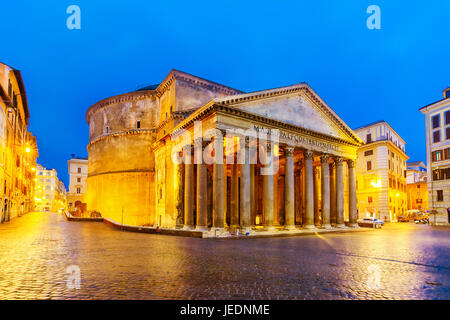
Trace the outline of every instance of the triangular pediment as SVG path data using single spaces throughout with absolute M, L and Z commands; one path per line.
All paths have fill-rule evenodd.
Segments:
M 353 132 L 337 115 L 331 108 L 327 105 L 305 84 L 294 86 L 229 97 L 216 102 L 223 103 L 247 112 L 286 123 L 347 141 L 351 143 L 356 143 L 360 144 L 361 140 Z

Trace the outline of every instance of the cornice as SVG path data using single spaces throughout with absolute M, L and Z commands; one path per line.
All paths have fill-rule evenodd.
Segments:
M 144 169 L 139 169 L 121 170 L 112 171 L 93 173 L 89 173 L 87 177 L 89 178 L 101 175 L 112 174 L 134 173 L 153 173 L 155 170 L 151 168 L 142 168 Z
M 92 113 L 110 105 L 115 104 L 132 101 L 137 101 L 158 96 L 156 90 L 149 90 L 145 91 L 139 91 L 126 93 L 106 98 L 96 103 L 87 109 L 85 120 L 89 125 L 89 119 Z
M 155 133 L 155 129 L 134 129 L 132 130 L 115 132 L 115 133 L 104 134 L 93 140 L 88 143 L 87 147 L 88 149 L 91 145 L 103 140 L 108 139 L 115 137 L 131 135 L 149 134 L 153 134 Z

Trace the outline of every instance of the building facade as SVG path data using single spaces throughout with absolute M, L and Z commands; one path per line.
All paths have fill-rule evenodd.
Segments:
M 426 150 L 427 154 L 428 190 L 429 208 L 431 214 L 429 220 L 431 224 L 442 225 L 448 225 L 450 220 L 450 87 L 443 90 L 443 99 L 419 109 L 425 116 Z
M 406 182 L 406 161 L 408 157 L 405 152 L 405 142 L 386 121 L 378 121 L 354 130 L 365 143 L 359 148 L 356 167 L 357 181 L 358 207 L 358 214 L 360 218 L 373 217 L 389 222 L 393 222 L 397 221 L 398 217 L 404 215 L 407 209 Z
M 356 153 L 362 141 L 316 93 L 305 83 L 269 90 L 247 93 L 172 69 L 162 83 L 100 101 L 87 109 L 86 118 L 89 127 L 87 197 L 88 210 L 99 211 L 105 218 L 128 225 L 194 229 L 219 235 L 225 232 L 286 229 L 291 230 L 297 227 L 314 228 L 344 227 L 344 220 L 352 227 L 356 226 L 356 192 L 355 167 Z
M 20 71 L 0 62 L 0 189 L 0 193 L 2 204 L 0 210 L 0 222 L 8 221 L 13 218 L 24 214 L 32 210 L 34 206 L 34 198 L 36 163 L 38 152 L 36 139 L 28 129 L 30 114 L 28 106 L 27 97 L 22 77 Z
M 36 173 L 35 202 L 35 210 L 38 211 L 45 212 L 49 211 L 56 212 L 62 212 L 67 208 L 66 190 L 63 182 L 58 179 L 57 175 L 57 171 L 54 169 L 48 169 L 38 163 Z
M 421 160 L 416 162 L 408 162 L 407 165 L 406 175 L 407 189 L 407 209 L 411 210 L 428 211 L 428 201 L 427 178 L 427 173 L 426 166 Z
M 68 209 L 71 212 L 77 212 L 82 213 L 86 212 L 87 208 L 86 201 L 87 185 L 86 181 L 88 173 L 88 159 L 86 158 L 77 157 L 73 156 L 68 162 L 68 169 L 70 180 L 69 185 L 69 189 L 67 193 L 67 197 Z

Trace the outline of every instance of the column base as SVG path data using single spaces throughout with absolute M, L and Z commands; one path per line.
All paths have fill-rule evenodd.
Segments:
M 351 225 L 350 223 L 349 228 L 353 228 L 356 229 L 360 228 L 358 224 L 356 223 L 352 224 Z
M 194 226 L 188 225 L 184 225 L 182 229 L 185 230 L 191 230 L 195 229 Z
M 253 234 L 254 232 L 251 227 L 241 227 L 239 230 L 241 234 L 246 235 Z
M 316 228 L 315 225 L 304 225 L 303 228 L 306 229 L 315 229 Z
M 264 231 L 274 231 L 277 229 L 273 226 L 265 226 L 264 229 Z
M 298 229 L 294 226 L 296 225 L 291 225 L 289 226 L 285 226 L 284 230 L 289 231 L 294 231 Z
M 195 231 L 207 231 L 209 230 L 208 227 L 204 226 L 196 226 Z
M 343 229 L 348 228 L 344 225 L 346 224 L 336 224 L 335 228 L 342 228 Z
M 225 227 L 213 227 L 209 230 L 209 234 L 213 236 L 222 236 L 229 233 L 223 228 Z
M 321 226 L 323 227 L 321 228 L 326 229 L 332 229 L 332 228 L 331 224 L 326 224 Z
M 229 227 L 229 232 L 231 233 L 235 233 L 239 231 L 240 231 L 240 227 L 238 225 L 234 225 Z

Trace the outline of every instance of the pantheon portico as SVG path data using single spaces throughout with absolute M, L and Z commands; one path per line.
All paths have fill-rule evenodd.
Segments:
M 206 236 L 220 236 L 232 234 L 287 233 L 319 228 L 332 230 L 357 226 L 355 161 L 357 149 L 363 143 L 358 137 L 320 97 L 305 83 L 274 89 L 247 93 L 178 71 L 173 70 L 162 83 L 131 93 L 105 99 L 90 108 L 86 115 L 90 128 L 88 194 L 88 209 L 94 209 L 110 220 L 136 226 L 165 228 L 173 230 L 201 232 Z M 115 163 L 109 162 L 105 153 L 114 154 Z M 131 127 L 139 121 L 138 127 Z

